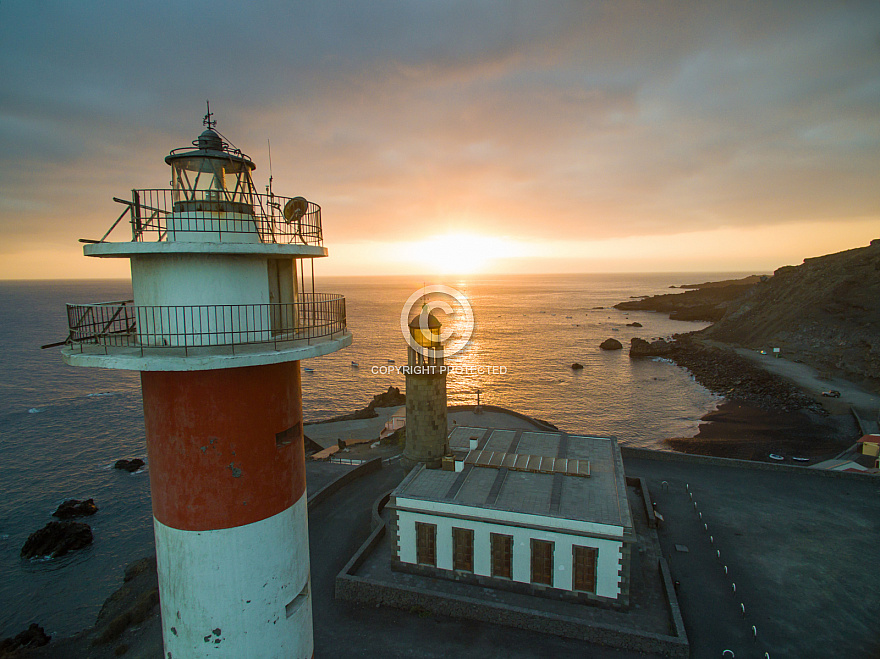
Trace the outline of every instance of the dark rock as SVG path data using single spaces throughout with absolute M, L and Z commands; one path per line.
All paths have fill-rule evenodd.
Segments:
M 594 310 L 602 310 L 605 308 L 602 306 L 597 306 L 592 308 Z
M 124 582 L 128 582 L 145 572 L 157 572 L 157 567 L 156 556 L 151 557 L 146 557 L 128 564 L 125 568 L 124 575 Z
M 159 601 L 157 567 L 155 557 L 149 557 L 130 563 L 125 569 L 125 583 L 105 600 L 95 624 L 93 646 L 108 644 L 115 641 L 131 626 L 140 624 L 152 616 L 158 616 L 157 606 Z
M 95 646 L 109 643 L 117 639 L 130 627 L 146 620 L 153 612 L 160 602 L 158 587 L 154 589 L 139 593 L 131 606 L 107 622 L 91 644 Z
M 27 630 L 22 631 L 14 637 L 9 637 L 0 642 L 0 656 L 12 655 L 16 651 L 22 648 L 31 648 L 40 647 L 46 645 L 50 642 L 51 637 L 46 634 L 44 629 L 36 623 L 32 623 Z
M 68 519 L 74 517 L 87 516 L 95 514 L 99 509 L 91 498 L 85 501 L 75 500 L 67 500 L 60 504 L 52 516 L 62 519 Z
M 610 338 L 600 343 L 600 348 L 604 350 L 619 350 L 623 348 L 622 344 L 617 339 Z
M 641 323 L 637 322 L 627 323 L 628 328 L 629 327 L 635 327 L 640 328 L 644 326 Z
M 381 445 L 399 445 L 403 446 L 405 443 L 405 426 L 400 428 L 399 428 L 386 437 L 381 439 Z
M 389 386 L 388 390 L 381 394 L 374 396 L 367 408 L 372 410 L 377 407 L 393 407 L 406 404 L 406 399 L 405 394 L 401 393 L 398 387 Z
M 21 557 L 28 559 L 43 556 L 49 556 L 53 558 L 64 555 L 70 551 L 80 549 L 92 543 L 93 538 L 91 529 L 86 523 L 68 521 L 56 522 L 48 522 L 45 527 L 31 534 L 21 550 Z
M 405 393 L 403 393 L 396 387 L 390 385 L 387 391 L 374 396 L 371 402 L 366 407 L 352 413 L 341 415 L 311 423 L 319 424 L 326 423 L 374 418 L 379 415 L 374 408 L 379 407 L 392 407 L 406 404 L 406 400 Z
M 145 462 L 140 459 L 136 458 L 131 460 L 121 459 L 116 461 L 114 468 L 124 470 L 132 473 L 144 466 Z
M 576 362 L 571 365 L 571 369 L 574 370 L 581 370 L 585 367 L 581 364 Z
M 645 357 L 668 356 L 675 350 L 675 344 L 661 339 L 649 343 L 643 339 L 639 338 L 631 338 L 630 357 Z
M 782 347 L 785 354 L 799 358 L 818 371 L 864 385 L 871 391 L 880 391 L 880 343 L 877 339 L 880 320 L 880 243 L 805 260 L 803 265 L 780 267 L 767 282 L 758 285 L 753 295 L 733 303 L 724 318 L 700 334 L 711 340 L 759 350 L 771 347 Z

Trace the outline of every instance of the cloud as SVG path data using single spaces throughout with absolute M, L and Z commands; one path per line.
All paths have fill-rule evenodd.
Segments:
M 167 186 L 164 154 L 196 137 L 205 98 L 210 98 L 222 132 L 257 160 L 259 186 L 268 178 L 267 140 L 271 140 L 276 193 L 307 196 L 323 205 L 327 241 L 416 240 L 439 232 L 474 231 L 524 239 L 592 240 L 880 216 L 876 179 L 880 155 L 880 8 L 873 2 L 674 3 L 357 2 L 330 3 L 236 2 L 58 3 L 0 4 L 0 232 L 8 236 L 65 240 L 102 233 L 119 210 L 108 200 L 133 188 Z

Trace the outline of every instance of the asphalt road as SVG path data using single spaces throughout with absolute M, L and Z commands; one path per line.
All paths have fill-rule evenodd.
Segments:
M 880 603 L 880 574 L 872 565 L 880 539 L 880 482 L 870 477 L 833 477 L 811 470 L 785 472 L 672 461 L 626 459 L 624 464 L 627 475 L 644 477 L 664 521 L 658 533 L 674 579 L 679 581 L 678 595 L 693 657 L 721 657 L 724 649 L 733 649 L 736 658 L 769 656 L 773 659 L 875 658 L 880 656 L 880 637 L 876 632 Z M 676 551 L 676 545 L 687 546 L 688 552 Z

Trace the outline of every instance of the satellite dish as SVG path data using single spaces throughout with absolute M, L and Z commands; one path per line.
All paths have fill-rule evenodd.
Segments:
M 283 215 L 287 222 L 298 220 L 307 212 L 309 202 L 302 196 L 290 199 L 285 205 L 283 211 Z

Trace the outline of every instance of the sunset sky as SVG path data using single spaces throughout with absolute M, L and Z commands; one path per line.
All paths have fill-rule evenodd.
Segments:
M 208 98 L 221 132 L 258 163 L 254 178 L 261 192 L 269 176 L 267 141 L 271 141 L 275 193 L 306 197 L 322 206 L 325 242 L 331 257 L 316 264 L 320 275 L 470 272 L 766 271 L 813 256 L 864 245 L 880 234 L 880 2 L 445 2 L 2 2 L 0 8 L 0 278 L 127 277 L 127 261 L 83 258 L 78 238 L 99 238 L 123 209 L 111 197 L 129 197 L 131 188 L 168 187 L 167 151 L 188 144 L 200 131 Z

